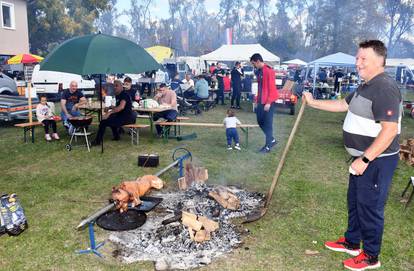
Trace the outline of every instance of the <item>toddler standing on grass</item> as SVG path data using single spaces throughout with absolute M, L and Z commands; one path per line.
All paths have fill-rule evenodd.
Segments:
M 40 103 L 37 105 L 36 110 L 36 116 L 39 122 L 41 122 L 44 127 L 45 131 L 45 137 L 46 141 L 51 141 L 53 137 L 54 139 L 59 140 L 59 137 L 57 133 L 56 123 L 54 119 L 53 120 L 54 112 L 54 104 L 52 103 L 47 102 L 47 100 L 46 96 L 41 96 L 40 99 Z M 53 132 L 52 137 L 49 133 L 49 128 L 51 127 Z
M 237 150 L 241 150 L 239 143 L 239 138 L 237 130 L 237 125 L 239 125 L 242 123 L 235 117 L 235 113 L 232 109 L 228 109 L 227 112 L 227 116 L 224 120 L 223 122 L 226 128 L 227 146 L 227 150 L 232 150 L 232 140 L 234 140 L 235 144 L 234 148 Z

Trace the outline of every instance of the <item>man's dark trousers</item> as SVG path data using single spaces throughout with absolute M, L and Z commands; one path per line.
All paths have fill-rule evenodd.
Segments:
M 349 243 L 356 244 L 363 242 L 363 249 L 365 253 L 371 256 L 378 256 L 380 253 L 384 223 L 384 209 L 387 198 L 388 192 L 399 158 L 398 154 L 382 157 L 373 160 L 369 164 L 363 175 L 357 176 L 351 174 L 349 178 L 348 195 L 347 194 L 348 204 L 348 228 L 345 234 L 345 238 Z
M 275 105 L 276 104 L 272 103 L 268 112 L 264 111 L 264 107 L 265 105 L 258 103 L 256 108 L 256 112 L 257 122 L 260 128 L 261 128 L 265 135 L 266 139 L 265 145 L 269 147 L 271 146 L 273 139 L 274 141 L 273 132 L 273 117 L 275 109 Z
M 100 122 L 98 132 L 95 140 L 98 144 L 102 141 L 105 131 L 106 127 L 111 127 L 114 140 L 119 138 L 119 128 L 124 125 L 129 124 L 135 123 L 135 117 L 128 118 L 114 114 L 115 115 L 110 115 L 107 119 L 103 120 Z
M 159 112 L 154 114 L 153 119 L 155 121 L 159 120 L 160 118 L 164 118 L 167 122 L 171 122 L 177 119 L 177 111 L 175 110 L 165 110 L 167 111 Z M 162 127 L 160 125 L 156 125 L 157 134 L 160 135 L 161 135 L 162 131 Z
M 217 90 L 216 104 L 217 103 L 218 105 L 220 100 L 221 102 L 221 104 L 224 105 L 224 84 L 223 86 L 219 86 Z
M 239 85 L 235 85 L 233 86 L 233 90 L 231 100 L 231 106 L 235 105 L 234 104 L 234 101 L 236 101 L 236 106 L 239 107 L 240 107 L 241 90 L 241 84 Z

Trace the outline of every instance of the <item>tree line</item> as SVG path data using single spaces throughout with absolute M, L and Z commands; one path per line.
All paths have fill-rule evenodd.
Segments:
M 375 38 L 383 40 L 387 45 L 390 57 L 414 57 L 414 1 L 402 0 L 355 0 L 351 1 L 335 0 L 220 0 L 219 9 L 214 12 L 208 12 L 206 8 L 206 0 L 168 0 L 168 7 L 159 7 L 168 10 L 168 18 L 158 18 L 152 9 L 156 4 L 157 0 L 130 0 L 130 9 L 126 11 L 119 11 L 116 6 L 118 0 L 28 0 L 29 39 L 32 52 L 45 55 L 58 44 L 67 39 L 75 36 L 99 32 L 127 38 L 143 46 L 162 45 L 174 48 L 178 54 L 199 55 L 212 51 L 224 43 L 225 28 L 233 29 L 233 43 L 259 43 L 285 60 L 298 57 L 308 61 L 332 53 L 341 52 L 354 54 L 358 44 L 362 40 Z M 181 36 L 183 31 L 189 35 L 189 52 L 182 51 Z M 120 20 L 121 15 L 128 20 L 128 24 Z

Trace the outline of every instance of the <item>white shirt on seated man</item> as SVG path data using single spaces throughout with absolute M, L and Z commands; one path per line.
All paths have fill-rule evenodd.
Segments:
M 184 79 L 182 80 L 182 84 L 180 84 L 180 88 L 181 87 L 183 91 L 193 90 L 195 85 L 194 81 L 191 79 L 191 75 L 190 74 L 186 74 Z

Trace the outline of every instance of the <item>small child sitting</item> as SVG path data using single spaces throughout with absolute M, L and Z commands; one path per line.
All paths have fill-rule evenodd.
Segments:
M 45 131 L 45 137 L 46 141 L 51 141 L 53 137 L 54 139 L 58 140 L 60 139 L 57 133 L 57 130 L 56 123 L 53 117 L 54 117 L 54 104 L 49 102 L 47 102 L 47 100 L 46 96 L 41 96 L 40 99 L 40 103 L 37 105 L 36 110 L 36 115 L 39 122 L 41 122 L 44 127 Z M 49 133 L 49 127 L 51 127 L 53 131 L 52 137 Z
M 227 112 L 227 116 L 224 120 L 223 122 L 226 128 L 227 145 L 227 149 L 232 151 L 232 140 L 234 140 L 235 144 L 234 148 L 238 150 L 241 150 L 239 143 L 239 138 L 237 130 L 237 125 L 239 125 L 242 123 L 235 117 L 235 113 L 232 109 L 228 109 Z

